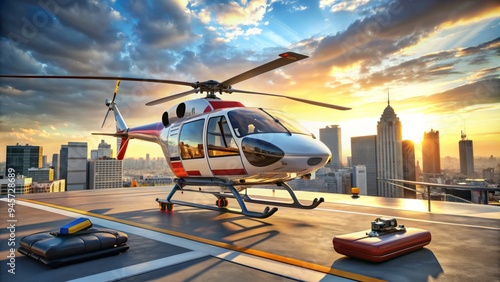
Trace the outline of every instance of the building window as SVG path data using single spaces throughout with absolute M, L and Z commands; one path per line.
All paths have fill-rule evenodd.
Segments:
M 211 157 L 230 156 L 239 155 L 239 150 L 235 142 L 226 119 L 224 116 L 210 118 L 208 125 L 207 132 L 207 143 L 208 155 Z
M 203 119 L 183 124 L 180 135 L 179 146 L 181 154 L 182 159 L 189 159 L 204 158 L 203 139 L 203 133 L 204 119 Z

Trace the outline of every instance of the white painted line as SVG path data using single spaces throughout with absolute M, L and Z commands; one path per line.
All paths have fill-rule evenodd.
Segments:
M 482 229 L 496 230 L 500 230 L 500 228 L 496 227 L 483 226 L 477 225 L 464 224 L 447 222 L 419 219 L 411 218 L 399 217 L 391 216 L 389 217 L 394 217 L 398 220 L 404 220 L 422 222 L 436 224 L 450 225 L 455 226 L 466 227 Z M 385 215 L 368 213 L 350 211 L 321 208 L 316 208 L 316 210 L 331 212 L 348 213 L 350 214 L 367 215 L 376 217 L 374 219 Z
M 248 254 L 230 250 L 166 234 L 120 223 L 112 221 L 55 208 L 33 203 L 22 201 L 16 201 L 16 205 L 22 205 L 33 208 L 74 218 L 78 218 L 83 216 L 90 219 L 93 224 L 102 226 L 108 228 L 118 230 L 150 239 L 192 250 L 204 255 L 209 255 L 227 261 L 244 266 L 271 273 L 277 275 L 303 281 L 353 281 L 346 278 L 336 276 L 313 270 L 292 265 Z M 1 201 L 8 201 L 2 197 Z
M 159 259 L 151 261 L 141 263 L 134 265 L 113 270 L 104 272 L 97 274 L 88 276 L 73 280 L 69 280 L 72 282 L 101 281 L 112 281 L 126 278 L 135 276 L 162 268 L 197 259 L 202 257 L 206 257 L 207 255 L 199 252 L 193 251 L 188 252 Z

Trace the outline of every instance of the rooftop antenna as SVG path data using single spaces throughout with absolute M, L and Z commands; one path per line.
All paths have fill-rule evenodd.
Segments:
M 461 140 L 467 140 L 466 131 L 466 123 L 465 118 L 463 118 L 464 120 L 464 130 L 461 131 Z
M 389 87 L 387 90 L 387 98 L 388 106 L 390 106 L 390 100 L 389 91 Z

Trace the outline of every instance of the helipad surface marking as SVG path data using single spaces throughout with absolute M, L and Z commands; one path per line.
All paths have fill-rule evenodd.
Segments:
M 325 275 L 328 275 L 329 280 L 336 281 L 384 281 L 378 279 L 346 271 L 336 269 L 270 253 L 229 244 L 174 231 L 125 220 L 103 215 L 38 201 L 26 199 L 22 199 L 15 202 L 18 204 L 74 218 L 80 217 L 82 214 L 87 216 L 94 224 L 104 226 L 162 242 L 183 247 L 215 257 L 245 266 L 250 267 L 278 275 L 306 281 L 318 281 L 326 278 Z M 7 201 L 7 199 L 0 199 L 0 200 Z
M 191 251 L 159 259 L 142 263 L 137 264 L 130 266 L 112 270 L 93 275 L 91 275 L 72 280 L 69 281 L 73 282 L 96 281 L 112 281 L 120 279 L 124 279 L 130 277 L 136 276 L 140 274 L 156 270 L 181 263 L 200 258 L 208 256 L 206 254 L 195 251 Z

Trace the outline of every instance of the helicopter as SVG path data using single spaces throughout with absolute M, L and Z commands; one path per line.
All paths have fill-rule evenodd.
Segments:
M 299 177 L 307 178 L 315 171 L 331 161 L 331 153 L 327 146 L 319 140 L 298 122 L 284 112 L 271 109 L 248 107 L 237 101 L 221 100 L 216 94 L 235 93 L 263 95 L 290 99 L 302 103 L 338 110 L 347 110 L 351 108 L 315 101 L 276 94 L 233 89 L 232 85 L 264 73 L 304 59 L 308 56 L 292 52 L 279 53 L 279 58 L 221 82 L 213 80 L 190 82 L 171 80 L 142 78 L 99 76 L 52 76 L 30 75 L 0 75 L 4 78 L 81 79 L 100 80 L 117 80 L 112 100 L 106 99 L 107 110 L 101 129 L 104 125 L 109 113 L 113 111 L 116 124 L 116 132 L 108 133 L 91 133 L 95 135 L 103 135 L 122 138 L 116 159 L 123 160 L 130 140 L 137 139 L 156 143 L 160 145 L 168 165 L 175 176 L 173 188 L 165 199 L 156 199 L 161 210 L 173 211 L 174 204 L 191 206 L 221 211 L 229 211 L 256 218 L 266 218 L 274 214 L 279 208 L 266 206 L 263 212 L 249 211 L 246 206 L 245 202 L 305 209 L 313 209 L 323 202 L 323 198 L 315 198 L 310 205 L 304 205 L 297 198 L 293 190 L 287 182 Z M 153 106 L 196 93 L 206 93 L 205 97 L 184 101 L 173 106 L 162 114 L 161 121 L 134 127 L 128 127 L 115 101 L 121 81 L 131 81 L 173 84 L 193 87 L 190 90 L 148 102 L 146 106 Z M 292 202 L 275 201 L 251 198 L 247 193 L 247 189 L 257 185 L 272 185 L 285 189 L 290 195 Z M 214 206 L 172 200 L 174 194 L 179 191 L 190 191 L 213 194 L 217 199 Z M 227 198 L 235 198 L 242 210 L 229 210 Z

